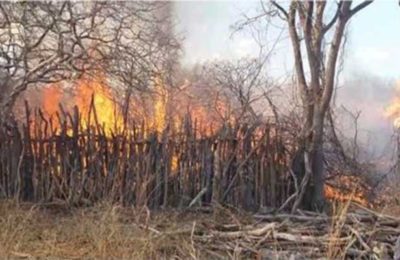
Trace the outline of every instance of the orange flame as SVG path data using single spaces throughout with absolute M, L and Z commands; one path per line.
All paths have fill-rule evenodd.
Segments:
M 123 130 L 123 116 L 113 99 L 110 89 L 105 82 L 104 77 L 100 74 L 92 78 L 87 76 L 80 79 L 74 83 L 75 93 L 73 97 L 69 97 L 65 96 L 65 99 L 70 99 L 74 100 L 74 104 L 72 104 L 77 106 L 82 118 L 82 126 L 84 130 L 88 127 L 95 126 L 97 122 L 100 128 L 104 129 L 104 133 L 108 136 L 110 136 L 112 132 Z M 62 92 L 62 87 L 57 84 L 53 84 L 44 88 L 42 94 L 42 109 L 48 117 L 54 116 L 59 109 L 59 105 L 66 94 L 67 93 Z M 64 108 L 68 111 L 72 107 L 70 103 L 69 106 Z M 93 106 L 90 105 L 93 101 Z
M 183 87 L 177 91 L 172 88 L 168 88 L 161 76 L 154 77 L 154 94 L 141 105 L 139 100 L 131 99 L 134 103 L 130 105 L 130 110 L 127 112 L 130 118 L 139 120 L 146 119 L 144 121 L 151 131 L 156 131 L 160 134 L 167 126 L 167 121 L 171 123 L 174 130 L 182 129 L 183 123 L 183 118 L 189 115 L 194 123 L 196 122 L 196 131 L 202 135 L 208 136 L 213 134 L 222 126 L 222 122 L 232 121 L 231 111 L 228 108 L 227 101 L 223 100 L 211 91 L 212 97 L 206 96 L 199 97 L 205 93 L 197 94 L 201 91 L 189 87 Z M 75 82 L 71 82 L 75 92 L 69 94 L 65 92 L 60 84 L 52 84 L 45 88 L 42 93 L 42 108 L 47 116 L 53 116 L 59 109 L 59 104 L 62 101 L 72 100 L 71 104 L 62 104 L 65 110 L 71 112 L 72 107 L 76 105 L 80 113 L 82 126 L 83 129 L 99 125 L 105 132 L 108 137 L 113 132 L 122 130 L 124 127 L 124 120 L 123 113 L 116 104 L 113 93 L 107 83 L 104 74 L 100 72 L 93 76 L 85 75 Z
M 83 127 L 92 126 L 95 120 L 97 119 L 97 123 L 104 128 L 106 135 L 110 135 L 113 131 L 119 131 L 123 129 L 123 116 L 113 99 L 113 96 L 102 75 L 99 75 L 93 78 L 83 78 L 77 82 L 77 92 L 75 96 L 75 103 L 81 113 L 83 122 Z M 91 106 L 91 102 L 93 102 L 93 106 Z M 95 111 L 91 111 L 94 107 Z
M 385 108 L 384 115 L 389 118 L 393 120 L 393 123 L 396 128 L 400 128 L 400 81 L 398 81 L 396 85 L 395 90 L 396 96 L 392 99 L 391 104 L 387 107 Z
M 59 105 L 61 101 L 62 95 L 60 86 L 56 84 L 44 88 L 42 95 L 43 95 L 42 102 L 42 107 L 44 111 L 45 114 L 50 117 L 55 115 L 56 113 L 59 109 Z
M 162 80 L 160 76 L 155 79 L 155 90 L 156 94 L 154 102 L 154 115 L 152 124 L 152 128 L 158 132 L 162 132 L 165 128 L 166 127 L 165 123 L 167 114 L 167 107 L 168 93 Z
M 328 200 L 340 201 L 342 202 L 353 201 L 365 206 L 369 206 L 370 204 L 368 200 L 364 190 L 360 188 L 360 184 L 358 179 L 353 176 L 339 176 L 336 181 L 340 184 L 336 186 L 339 186 L 343 188 L 337 188 L 330 184 L 325 184 L 324 188 L 324 192 L 325 196 Z

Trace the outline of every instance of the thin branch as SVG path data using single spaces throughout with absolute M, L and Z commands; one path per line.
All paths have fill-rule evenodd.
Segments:
M 286 19 L 289 19 L 289 15 L 287 11 L 280 5 L 275 1 L 270 2 L 284 15 Z
M 353 16 L 354 15 L 359 11 L 371 4 L 374 0 L 368 0 L 364 1 L 356 6 L 355 8 L 351 9 L 350 14 L 350 16 Z

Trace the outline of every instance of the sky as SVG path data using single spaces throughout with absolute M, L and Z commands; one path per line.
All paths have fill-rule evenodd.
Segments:
M 372 138 L 382 147 L 388 141 L 393 129 L 391 120 L 384 116 L 384 109 L 390 102 L 393 96 L 396 82 L 400 80 L 400 7 L 397 0 L 376 0 L 372 4 L 355 15 L 349 24 L 344 63 L 344 69 L 340 79 L 343 84 L 338 90 L 336 106 L 344 105 L 352 111 L 361 110 L 360 122 L 361 128 L 377 138 Z M 219 59 L 234 59 L 242 57 L 258 55 L 259 47 L 249 33 L 236 33 L 232 35 L 232 25 L 243 19 L 245 14 L 250 16 L 259 10 L 260 1 L 182 1 L 175 2 L 174 9 L 177 20 L 176 30 L 184 37 L 182 64 L 189 65 Z M 293 71 L 293 60 L 289 40 L 283 40 L 275 50 L 270 62 L 268 71 L 274 76 L 284 75 Z M 268 32 L 266 43 L 269 44 L 279 36 L 280 30 L 272 28 Z
M 224 59 L 235 58 L 248 55 L 254 55 L 258 53 L 258 46 L 248 34 L 232 34 L 231 26 L 243 18 L 243 14 L 250 14 L 259 8 L 259 1 L 183 1 L 175 3 L 175 10 L 177 18 L 177 30 L 185 37 L 184 46 L 184 55 L 183 60 L 184 64 L 192 64 L 199 62 L 216 59 Z M 400 8 L 396 0 L 377 0 L 360 12 L 353 18 L 349 27 L 349 38 L 347 44 L 346 63 L 345 69 L 349 71 L 353 69 L 368 71 L 383 77 L 400 78 L 400 72 L 398 58 L 400 58 L 400 35 L 399 31 L 400 25 Z

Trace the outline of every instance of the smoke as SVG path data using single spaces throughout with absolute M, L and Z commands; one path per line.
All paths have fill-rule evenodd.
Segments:
M 360 113 L 357 121 L 358 135 L 358 141 L 360 146 L 365 152 L 362 159 L 367 160 L 374 160 L 383 162 L 391 160 L 394 152 L 393 133 L 394 135 L 393 119 L 388 118 L 385 114 L 385 109 L 390 103 L 395 96 L 395 80 L 374 75 L 369 72 L 358 71 L 347 75 L 337 89 L 335 98 L 333 101 L 333 105 L 336 109 L 340 124 L 339 125 L 340 129 L 345 136 L 350 139 L 354 138 L 356 127 L 354 121 L 354 115 Z

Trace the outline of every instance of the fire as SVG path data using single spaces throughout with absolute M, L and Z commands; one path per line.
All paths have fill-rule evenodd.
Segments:
M 62 95 L 60 86 L 56 84 L 44 88 L 42 95 L 43 95 L 42 102 L 42 107 L 47 116 L 51 117 L 54 116 L 59 109 L 59 105 L 61 101 Z
M 156 95 L 154 99 L 154 115 L 152 124 L 152 128 L 158 132 L 162 132 L 165 128 L 167 112 L 167 105 L 168 93 L 162 80 L 160 76 L 155 79 L 155 93 Z
M 360 184 L 358 179 L 353 176 L 340 176 L 337 181 L 339 185 L 325 184 L 324 191 L 325 197 L 329 200 L 334 200 L 344 202 L 349 201 L 353 201 L 365 206 L 370 205 L 364 190 L 360 188 Z M 335 186 L 341 186 L 339 188 Z
M 94 75 L 85 75 L 76 81 L 63 84 L 52 84 L 43 88 L 41 108 L 46 116 L 53 117 L 59 109 L 60 103 L 65 111 L 71 113 L 74 106 L 79 109 L 81 120 L 81 130 L 99 126 L 108 137 L 114 132 L 119 132 L 125 128 L 124 113 L 137 122 L 143 121 L 148 128 L 148 133 L 154 131 L 160 133 L 167 129 L 167 121 L 175 132 L 182 130 L 187 117 L 191 118 L 190 124 L 195 123 L 196 133 L 206 137 L 215 134 L 224 122 L 233 122 L 233 115 L 227 102 L 211 91 L 207 96 L 197 87 L 191 87 L 189 83 L 185 86 L 175 89 L 168 86 L 160 75 L 154 76 L 153 94 L 140 96 L 145 100 L 139 100 L 139 96 L 131 98 L 129 111 L 124 112 L 118 107 L 111 88 L 107 83 L 105 75 L 101 71 Z M 60 129 L 59 121 L 55 120 L 56 127 Z M 70 129 L 66 133 L 72 133 Z M 73 102 L 62 102 L 69 100 Z
M 83 127 L 92 126 L 97 118 L 97 123 L 104 128 L 106 135 L 109 135 L 116 130 L 123 130 L 123 117 L 114 100 L 110 89 L 107 85 L 103 76 L 99 75 L 93 78 L 85 77 L 77 82 L 77 91 L 75 95 L 75 103 L 81 113 L 83 122 Z M 90 105 L 93 101 L 93 106 Z M 92 111 L 94 107 L 95 111 Z
M 104 127 L 105 135 L 110 135 L 112 131 L 123 129 L 123 116 L 116 103 L 110 88 L 107 84 L 104 76 L 100 73 L 92 77 L 87 75 L 76 81 L 68 84 L 72 85 L 73 94 L 66 93 L 61 84 L 52 84 L 43 88 L 42 93 L 41 109 L 47 117 L 54 117 L 59 110 L 60 103 L 67 112 L 72 112 L 72 107 L 76 105 L 80 113 L 82 126 L 84 130 L 89 126 L 95 126 L 97 122 L 100 127 Z M 155 94 L 154 99 L 153 117 L 149 120 L 151 128 L 160 132 L 164 129 L 165 125 L 167 94 L 161 80 L 156 79 Z M 69 103 L 61 102 L 64 100 L 69 100 L 74 101 Z M 138 108 L 134 106 L 135 111 Z
M 192 121 L 196 123 L 197 130 L 203 135 L 208 136 L 214 134 L 222 126 L 221 122 L 233 122 L 234 118 L 231 113 L 229 103 L 219 98 L 213 99 L 212 95 L 206 97 L 207 104 L 203 102 L 188 88 L 177 94 L 163 82 L 162 77 L 155 77 L 154 92 L 149 101 L 153 101 L 150 106 L 144 104 L 140 107 L 136 104 L 132 104 L 135 111 L 139 109 L 152 111 L 146 119 L 146 124 L 151 127 L 150 131 L 163 132 L 169 121 L 176 130 L 182 129 L 183 123 L 182 117 L 189 115 Z M 64 108 L 71 113 L 72 105 L 77 106 L 81 117 L 81 131 L 93 127 L 99 126 L 103 129 L 106 136 L 124 129 L 124 118 L 116 103 L 111 89 L 102 73 L 98 73 L 92 77 L 87 74 L 75 82 L 69 82 L 75 88 L 73 94 L 69 97 L 60 84 L 52 84 L 43 89 L 42 108 L 46 116 L 54 116 L 59 109 L 59 104 L 64 100 L 72 100 L 74 104 Z M 329 183 L 325 185 L 324 192 L 327 199 L 342 201 L 354 201 L 368 207 L 369 203 L 364 191 L 358 188 L 359 180 L 348 176 L 342 176 L 334 180 L 335 184 Z M 395 117 L 395 124 L 400 127 L 400 83 L 399 85 L 399 96 L 387 110 L 388 116 Z M 171 155 L 171 174 L 176 173 L 179 168 L 179 156 L 174 151 Z M 72 133 L 69 129 L 68 134 Z
M 218 92 L 213 89 L 204 89 L 198 86 L 193 86 L 189 83 L 186 82 L 187 85 L 182 87 L 177 94 L 173 96 L 173 109 L 171 109 L 174 114 L 172 116 L 175 121 L 176 129 L 182 127 L 190 118 L 190 122 L 196 129 L 196 133 L 203 137 L 212 135 L 217 133 L 218 130 L 226 123 L 234 123 L 234 113 L 231 111 L 228 98 L 222 98 Z
M 387 107 L 386 108 L 384 114 L 387 117 L 393 119 L 393 123 L 396 128 L 400 128 L 400 81 L 398 81 L 396 85 L 395 91 L 396 95 L 391 102 L 391 104 Z
M 50 117 L 54 117 L 57 111 L 59 111 L 59 104 L 62 104 L 67 112 L 71 112 L 72 105 L 77 105 L 81 118 L 81 122 L 83 129 L 87 129 L 87 127 L 95 126 L 97 121 L 98 126 L 104 129 L 104 133 L 109 137 L 115 130 L 119 131 L 123 129 L 123 116 L 113 99 L 113 96 L 102 75 L 98 74 L 93 77 L 85 76 L 73 83 L 73 87 L 75 91 L 72 97 L 65 93 L 61 85 L 59 84 L 53 84 L 44 88 L 42 94 L 42 101 L 41 108 L 46 116 Z M 63 104 L 62 99 L 69 99 L 75 101 L 72 103 Z M 71 130 L 68 130 L 68 134 L 70 134 Z

